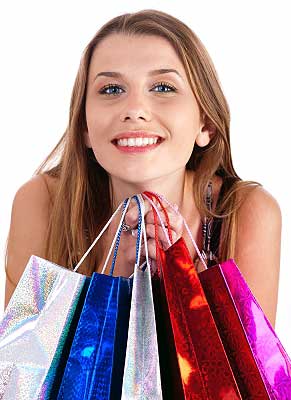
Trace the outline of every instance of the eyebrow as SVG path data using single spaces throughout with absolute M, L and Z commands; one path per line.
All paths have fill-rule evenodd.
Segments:
M 162 74 L 170 73 L 171 72 L 176 73 L 182 80 L 182 77 L 178 71 L 174 69 L 170 68 L 160 68 L 162 69 L 157 69 L 150 71 L 149 71 L 148 75 L 151 76 Z M 105 76 L 109 77 L 122 78 L 123 76 L 121 73 L 112 71 L 102 71 L 104 72 L 100 72 L 95 76 L 94 81 L 100 76 Z

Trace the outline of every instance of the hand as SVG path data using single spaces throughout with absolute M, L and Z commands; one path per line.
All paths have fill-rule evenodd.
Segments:
M 145 219 L 148 253 L 150 259 L 156 262 L 156 248 L 155 235 L 154 214 L 150 202 L 146 199 L 144 199 L 145 215 Z M 134 200 L 132 200 L 126 213 L 124 222 L 132 229 L 134 229 L 134 246 L 127 249 L 127 257 L 128 261 L 135 262 L 135 257 L 138 219 L 138 206 Z M 182 236 L 184 226 L 182 217 L 176 214 L 175 211 L 162 201 L 162 203 L 167 212 L 170 224 L 169 228 L 172 234 L 173 244 Z M 157 216 L 158 236 L 159 244 L 164 251 L 170 246 L 161 225 L 160 219 Z M 167 226 L 167 222 L 163 211 L 157 201 L 153 200 L 159 211 L 164 225 Z M 141 264 L 145 259 L 145 247 L 143 243 L 141 250 L 141 255 L 143 258 L 140 263 Z M 123 232 L 123 235 L 127 235 L 127 237 L 132 237 L 131 232 Z M 165 228 L 168 232 L 168 228 Z M 131 244 L 132 240 L 130 240 Z

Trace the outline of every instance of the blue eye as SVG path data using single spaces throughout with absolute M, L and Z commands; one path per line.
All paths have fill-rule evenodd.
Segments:
M 162 87 L 167 88 L 167 90 L 159 91 L 157 92 L 162 93 L 172 92 L 174 91 L 175 93 L 176 89 L 173 86 L 163 82 L 159 82 L 161 83 L 156 84 L 153 89 L 156 89 L 158 87 Z M 171 90 L 168 90 L 169 89 Z
M 98 92 L 101 94 L 112 95 L 117 96 L 115 95 L 121 94 L 113 91 L 114 92 L 106 92 L 106 90 L 108 90 L 109 88 L 109 90 L 113 89 L 118 88 L 120 89 L 121 87 L 117 85 L 111 84 L 109 84 L 105 86 Z
M 104 94 L 105 95 L 112 96 L 110 95 L 116 96 L 120 94 L 122 92 L 116 91 L 120 89 L 122 90 L 124 89 L 120 86 L 115 84 L 109 84 L 100 89 L 99 93 L 103 95 Z M 161 87 L 167 88 L 166 89 L 166 90 L 157 91 L 155 92 L 161 93 L 176 92 L 176 88 L 173 87 L 173 86 L 163 82 L 160 82 L 154 86 L 153 89 L 155 89 Z

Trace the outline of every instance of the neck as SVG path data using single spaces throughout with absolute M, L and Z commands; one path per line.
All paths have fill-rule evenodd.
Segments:
M 186 212 L 186 204 L 189 208 L 189 201 L 193 195 L 193 171 L 186 171 L 186 168 L 175 172 L 167 176 L 158 177 L 152 180 L 139 182 L 127 182 L 115 177 L 110 177 L 111 197 L 112 198 L 113 210 L 115 210 L 122 201 L 131 196 L 147 191 L 155 192 L 162 195 L 173 204 L 177 204 L 182 214 L 185 209 Z

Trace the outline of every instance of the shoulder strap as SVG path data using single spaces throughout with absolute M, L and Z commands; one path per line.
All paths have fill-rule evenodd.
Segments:
M 221 218 L 215 218 L 214 216 L 213 221 L 212 227 L 211 248 L 212 252 L 218 257 L 220 238 L 223 219 Z M 228 187 L 227 180 L 224 180 L 222 185 L 221 186 L 220 191 L 218 197 L 216 208 L 220 205 L 224 197 L 224 195 Z
M 218 260 L 218 255 L 221 230 L 223 219 L 219 218 L 213 218 L 209 219 L 205 218 L 203 225 L 203 250 L 207 256 L 208 262 L 208 267 L 212 266 L 217 264 Z M 233 182 L 233 178 L 224 178 L 223 182 L 220 189 L 216 206 L 216 208 L 220 205 L 224 197 L 225 192 L 229 189 Z M 211 210 L 213 201 L 212 196 L 212 182 L 209 182 L 208 189 L 206 197 L 206 202 L 207 208 Z

